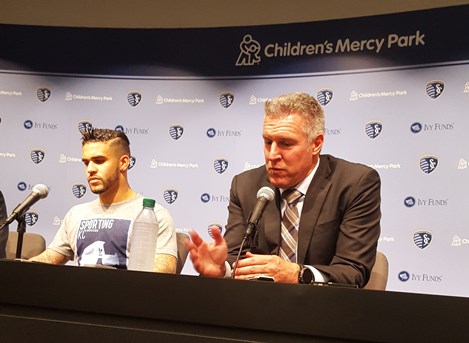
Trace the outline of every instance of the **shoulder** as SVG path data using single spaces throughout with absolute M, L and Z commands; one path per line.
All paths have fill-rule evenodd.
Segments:
M 367 174 L 375 176 L 379 179 L 379 175 L 376 170 L 364 164 L 350 161 L 330 155 L 320 155 L 320 165 L 323 164 L 321 170 L 327 170 L 334 176 L 346 176 L 349 178 L 358 178 L 362 176 Z
M 156 202 L 154 210 L 158 217 L 162 216 L 170 219 L 172 218 L 170 213 L 169 210 L 157 203 Z
M 89 211 L 93 209 L 97 206 L 99 205 L 98 200 L 94 200 L 89 202 L 78 204 L 75 205 L 70 208 L 67 214 L 80 213 L 85 211 Z
M 243 182 L 246 181 L 251 180 L 255 182 L 264 180 L 267 178 L 267 174 L 265 165 L 262 165 L 262 166 L 252 169 L 243 172 L 234 176 L 234 179 L 243 180 Z

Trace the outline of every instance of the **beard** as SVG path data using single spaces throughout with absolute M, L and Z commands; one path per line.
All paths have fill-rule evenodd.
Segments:
M 104 193 L 110 189 L 117 184 L 118 184 L 119 176 L 119 172 L 117 171 L 112 175 L 108 178 L 109 179 L 104 180 L 100 178 L 100 182 L 98 185 L 92 186 L 89 181 L 89 185 L 92 193 L 97 194 L 99 194 L 97 195 Z

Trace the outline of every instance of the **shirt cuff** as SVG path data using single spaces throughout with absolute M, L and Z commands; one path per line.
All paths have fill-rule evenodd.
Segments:
M 232 270 L 230 265 L 226 260 L 225 263 L 225 271 L 226 269 L 225 273 L 224 278 L 231 278 Z
M 315 268 L 309 265 L 304 265 L 307 267 L 313 272 L 314 278 L 314 282 L 328 282 L 328 279 L 325 275 Z

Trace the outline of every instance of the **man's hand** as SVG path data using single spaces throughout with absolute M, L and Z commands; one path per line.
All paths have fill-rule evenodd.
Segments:
M 294 263 L 288 262 L 275 255 L 260 255 L 247 252 L 246 257 L 238 262 L 235 274 L 235 278 L 244 280 L 257 277 L 257 276 L 264 275 L 273 277 L 275 282 L 292 283 L 298 283 L 299 266 Z
M 66 256 L 51 249 L 47 248 L 45 251 L 38 255 L 29 259 L 31 261 L 46 263 L 53 264 L 57 264 L 62 265 L 68 262 L 70 259 Z
M 228 251 L 226 242 L 222 236 L 218 228 L 214 227 L 210 228 L 214 242 L 210 243 L 205 242 L 195 231 L 191 230 L 190 234 L 191 236 L 191 242 L 188 243 L 189 254 L 195 269 L 203 276 L 216 277 L 222 277 L 226 274 L 225 262 L 228 256 L 227 251 Z

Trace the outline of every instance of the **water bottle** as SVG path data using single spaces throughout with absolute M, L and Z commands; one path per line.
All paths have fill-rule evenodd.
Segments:
M 130 246 L 128 266 L 128 270 L 147 271 L 153 271 L 156 246 L 157 239 L 159 228 L 158 222 L 154 211 L 155 201 L 156 200 L 144 198 L 143 201 L 143 207 L 142 209 L 134 221 L 133 228 L 130 240 Z

